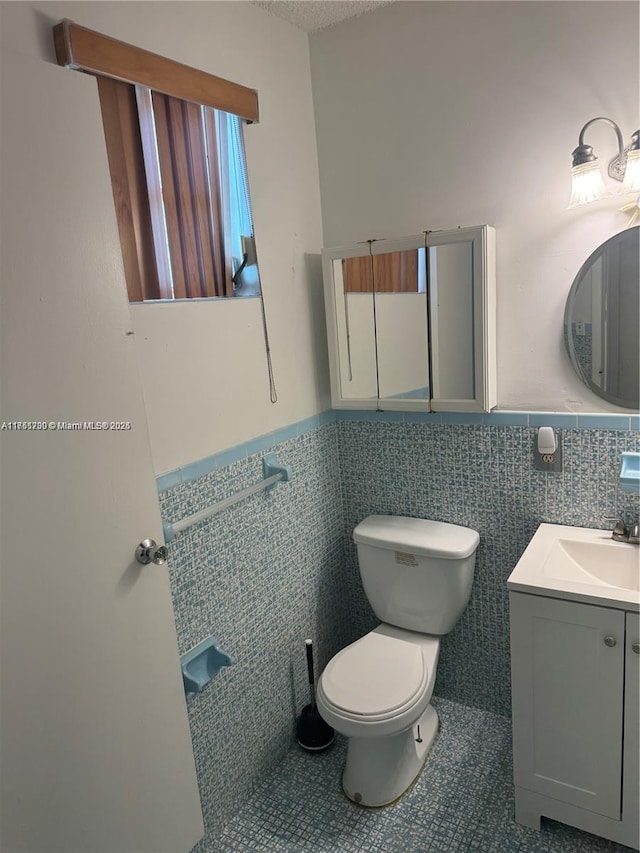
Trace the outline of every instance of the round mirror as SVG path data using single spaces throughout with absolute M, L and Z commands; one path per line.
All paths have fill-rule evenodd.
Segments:
M 567 350 L 573 366 L 584 383 L 600 397 L 621 407 L 638 409 L 640 393 L 640 276 L 639 269 L 640 247 L 640 226 L 634 226 L 612 237 L 595 250 L 580 269 L 573 283 L 567 299 L 564 320 L 564 333 Z

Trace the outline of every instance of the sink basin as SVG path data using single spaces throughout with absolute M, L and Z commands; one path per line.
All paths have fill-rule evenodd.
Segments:
M 549 524 L 541 524 L 510 576 L 507 585 L 509 589 L 623 608 L 629 610 L 640 610 L 640 548 L 626 543 L 615 542 L 608 531 Z
M 558 576 L 562 573 L 564 577 L 579 570 L 588 576 L 584 581 L 623 589 L 640 590 L 640 575 L 639 552 L 635 547 L 613 541 L 609 544 L 597 542 L 566 539 L 557 539 L 552 545 L 544 567 L 546 573 Z

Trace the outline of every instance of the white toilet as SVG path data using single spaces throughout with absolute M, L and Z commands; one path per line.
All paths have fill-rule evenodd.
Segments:
M 438 730 L 438 716 L 430 704 L 435 678 L 441 636 L 450 632 L 466 606 L 470 597 L 479 533 L 463 526 L 414 518 L 374 515 L 365 518 L 353 531 L 362 582 L 369 601 L 382 624 L 362 638 L 339 652 L 327 665 L 318 683 L 317 708 L 327 723 L 349 739 L 347 757 L 342 781 L 345 794 L 354 802 L 369 807 L 388 805 L 400 797 L 420 774 Z

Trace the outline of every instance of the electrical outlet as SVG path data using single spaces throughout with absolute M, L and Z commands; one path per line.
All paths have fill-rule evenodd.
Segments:
M 563 472 L 563 460 L 561 434 L 559 430 L 556 434 L 557 443 L 557 447 L 554 453 L 548 454 L 547 453 L 541 454 L 538 448 L 537 436 L 533 443 L 533 466 L 535 470 L 557 473 Z

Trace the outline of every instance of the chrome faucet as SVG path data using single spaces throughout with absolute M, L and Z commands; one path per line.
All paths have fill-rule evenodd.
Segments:
M 628 543 L 634 545 L 640 545 L 640 525 L 637 520 L 629 529 L 623 519 L 618 519 L 613 530 L 611 538 L 616 541 Z
M 627 527 L 623 519 L 617 520 L 614 528 L 612 534 L 611 538 L 616 541 L 623 542 L 628 542 L 629 532 Z

